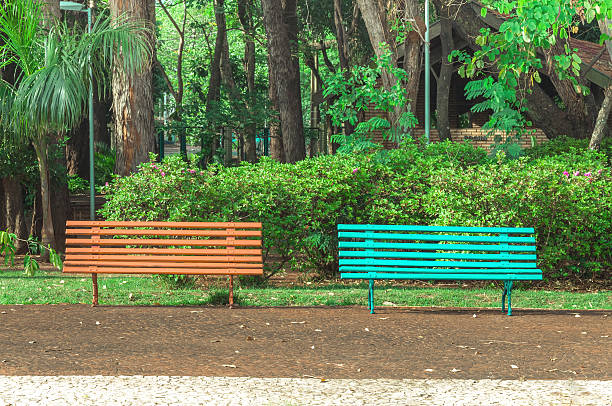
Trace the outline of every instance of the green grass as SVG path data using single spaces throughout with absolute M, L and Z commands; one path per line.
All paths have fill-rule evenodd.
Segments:
M 187 289 L 171 289 L 158 279 L 149 277 L 120 277 L 102 275 L 98 278 L 100 303 L 106 305 L 165 305 L 169 306 L 192 305 L 222 305 L 228 302 L 228 291 L 226 286 L 203 290 L 191 288 Z M 91 303 L 91 278 L 63 274 L 56 272 L 40 272 L 33 277 L 27 277 L 17 271 L 0 271 L 0 304 L 36 304 Z M 235 303 L 245 306 L 310 306 L 367 305 L 367 283 L 333 284 L 324 286 L 258 287 L 235 287 Z M 500 307 L 501 287 L 474 289 L 439 287 L 399 287 L 377 282 L 375 293 L 375 306 L 430 306 L 453 307 Z M 512 301 L 515 308 L 578 309 L 612 309 L 612 291 L 581 293 L 560 291 L 513 289 Z

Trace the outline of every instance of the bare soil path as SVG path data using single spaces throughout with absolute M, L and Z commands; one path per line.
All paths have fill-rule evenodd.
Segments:
M 281 377 L 354 378 L 550 379 L 612 379 L 612 311 L 530 311 L 517 309 L 511 318 L 493 310 L 382 309 L 372 316 L 363 308 L 352 307 L 324 308 L 246 308 L 230 309 L 218 307 L 92 307 L 84 305 L 0 306 L 0 375 L 128 375 Z

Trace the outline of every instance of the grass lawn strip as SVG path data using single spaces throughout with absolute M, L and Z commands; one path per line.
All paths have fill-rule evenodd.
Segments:
M 227 305 L 228 297 L 227 287 L 175 289 L 169 288 L 156 278 L 147 277 L 99 276 L 99 284 L 101 305 L 155 305 L 174 306 L 197 305 Z M 75 276 L 52 272 L 40 272 L 33 277 L 25 277 L 21 271 L 0 271 L 0 304 L 30 304 L 91 303 L 91 278 L 84 276 Z M 246 306 L 348 306 L 352 305 L 367 306 L 367 283 L 360 282 L 351 285 L 335 284 L 314 287 L 309 285 L 285 287 L 238 287 L 235 291 L 237 305 Z M 375 306 L 416 306 L 498 308 L 501 302 L 501 287 L 474 289 L 439 287 L 400 287 L 378 283 L 375 292 Z M 612 290 L 582 293 L 562 291 L 515 289 L 513 293 L 513 307 L 524 308 L 585 310 L 592 309 L 612 309 Z

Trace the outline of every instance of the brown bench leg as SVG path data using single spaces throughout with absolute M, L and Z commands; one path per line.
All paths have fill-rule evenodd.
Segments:
M 93 273 L 92 274 L 93 296 L 92 306 L 97 306 L 98 304 L 98 289 L 97 278 L 97 274 Z
M 232 308 L 234 304 L 233 287 L 233 277 L 231 274 L 229 277 L 229 304 L 230 308 Z

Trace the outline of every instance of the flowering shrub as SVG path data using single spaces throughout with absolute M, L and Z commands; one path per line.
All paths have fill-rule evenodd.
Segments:
M 144 163 L 138 172 L 130 176 L 117 178 L 105 189 L 108 199 L 101 215 L 110 220 L 222 221 L 261 221 L 263 225 L 264 259 L 268 275 L 288 266 L 305 272 L 313 271 L 322 276 L 331 276 L 337 273 L 337 223 L 356 223 L 491 226 L 522 226 L 535 228 L 538 248 L 539 265 L 548 277 L 568 276 L 585 277 L 597 272 L 608 276 L 612 263 L 612 172 L 604 155 L 590 151 L 575 152 L 569 155 L 530 157 L 507 161 L 488 161 L 485 151 L 461 144 L 443 143 L 419 149 L 412 143 L 381 156 L 364 154 L 325 156 L 306 160 L 293 164 L 282 164 L 263 157 L 258 164 L 246 164 L 236 167 L 213 166 L 204 171 L 174 155 L 159 163 Z

